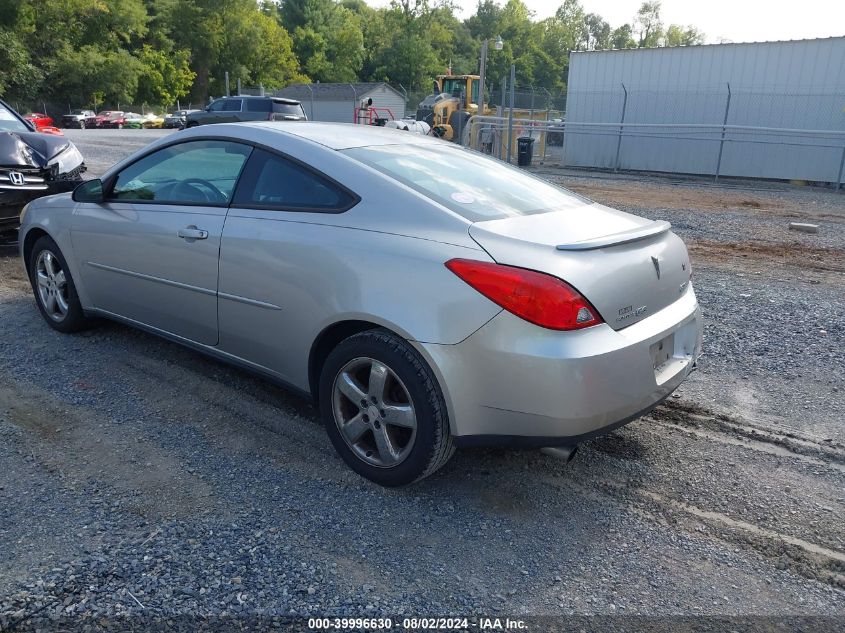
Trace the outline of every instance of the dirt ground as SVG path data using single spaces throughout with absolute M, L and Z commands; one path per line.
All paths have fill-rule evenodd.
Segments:
M 462 450 L 444 470 L 408 490 L 384 491 L 352 475 L 334 455 L 311 405 L 270 384 L 145 334 L 113 323 L 77 336 L 60 336 L 41 323 L 14 247 L 0 245 L 0 550 L 0 611 L 25 613 L 36 604 L 80 605 L 79 614 L 101 604 L 127 614 L 139 603 L 163 613 L 220 613 L 229 591 L 252 591 L 251 609 L 279 613 L 382 613 L 404 608 L 432 613 L 711 615 L 826 615 L 839 622 L 845 615 L 845 240 L 845 195 L 826 190 L 751 183 L 711 183 L 545 170 L 542 175 L 609 206 L 670 222 L 690 247 L 696 290 L 706 318 L 705 355 L 700 367 L 671 399 L 648 416 L 604 437 L 585 443 L 569 465 L 534 451 Z M 816 236 L 788 230 L 792 220 L 820 224 Z M 250 555 L 253 562 L 237 573 L 228 567 Z

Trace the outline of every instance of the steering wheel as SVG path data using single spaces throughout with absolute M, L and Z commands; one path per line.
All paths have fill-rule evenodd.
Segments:
M 228 196 L 213 184 L 206 180 L 198 178 L 187 178 L 176 183 L 172 190 L 172 194 L 177 194 L 180 190 L 188 187 L 192 190 L 200 191 L 205 198 L 207 202 L 228 203 Z M 195 186 L 200 184 L 200 187 Z

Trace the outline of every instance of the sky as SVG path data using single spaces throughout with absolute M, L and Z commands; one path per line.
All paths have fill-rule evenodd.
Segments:
M 817 38 L 845 35 L 845 0 L 662 0 L 662 17 L 665 24 L 693 25 L 705 33 L 707 43 L 717 43 L 722 40 L 746 42 Z M 586 11 L 599 14 L 614 27 L 631 22 L 642 0 L 580 0 Z M 553 14 L 563 0 L 523 0 L 539 20 Z M 456 4 L 462 8 L 461 16 L 466 17 L 474 12 L 478 0 L 456 0 Z M 374 6 L 386 6 L 390 0 L 368 0 Z

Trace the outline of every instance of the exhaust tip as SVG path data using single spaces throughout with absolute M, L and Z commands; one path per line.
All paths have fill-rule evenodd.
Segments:
M 575 446 L 553 447 L 544 447 L 539 450 L 545 454 L 568 463 L 573 459 L 577 451 L 578 447 L 576 444 Z

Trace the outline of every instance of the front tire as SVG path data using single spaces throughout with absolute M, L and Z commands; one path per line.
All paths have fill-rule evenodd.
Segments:
M 319 387 L 319 404 L 327 432 L 335 448 L 350 468 L 367 479 L 384 486 L 404 486 L 426 477 L 445 465 L 454 452 L 445 402 L 433 373 L 419 353 L 400 337 L 383 330 L 370 330 L 351 336 L 340 343 L 329 355 L 322 369 Z
M 94 322 L 84 315 L 73 280 L 70 274 L 67 263 L 56 243 L 50 237 L 44 236 L 36 240 L 29 260 L 28 271 L 36 302 L 43 318 L 53 329 L 65 333 L 78 332 L 91 326 Z

